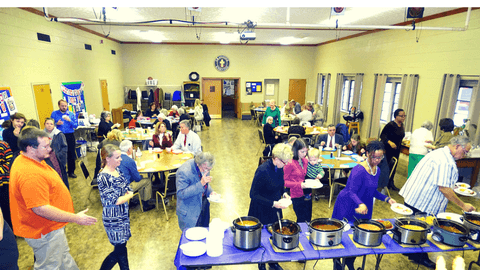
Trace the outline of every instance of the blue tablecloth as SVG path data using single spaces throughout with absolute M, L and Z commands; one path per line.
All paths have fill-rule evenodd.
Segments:
M 427 239 L 428 247 L 413 246 L 406 248 L 401 246 L 393 240 L 391 236 L 386 234 L 382 237 L 382 243 L 385 245 L 386 249 L 372 248 L 357 248 L 349 236 L 353 234 L 353 229 L 343 233 L 341 244 L 345 247 L 339 249 L 315 250 L 305 234 L 308 230 L 308 226 L 304 223 L 298 223 L 301 227 L 300 242 L 305 250 L 298 252 L 278 253 L 274 251 L 269 239 L 271 235 L 264 226 L 262 230 L 261 237 L 261 247 L 253 251 L 242 251 L 233 246 L 233 233 L 230 229 L 226 231 L 223 241 L 223 255 L 218 257 L 209 257 L 206 253 L 198 257 L 190 257 L 183 255 L 182 250 L 178 247 L 174 262 L 175 266 L 179 269 L 186 269 L 185 267 L 220 265 L 263 263 L 268 262 L 285 262 L 303 260 L 329 259 L 350 256 L 356 256 L 386 254 L 410 253 L 429 252 L 440 252 L 466 250 L 475 250 L 477 249 L 468 243 L 466 248 L 454 248 L 447 250 L 442 250 Z M 190 241 L 183 234 L 179 242 L 179 246 Z M 394 223 L 394 218 L 390 222 Z

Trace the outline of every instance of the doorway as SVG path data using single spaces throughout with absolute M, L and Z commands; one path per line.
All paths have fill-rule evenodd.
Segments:
M 35 101 L 40 128 L 43 129 L 44 125 L 45 119 L 50 117 L 53 110 L 53 106 L 51 94 L 51 90 L 49 84 L 33 84 L 32 86 L 35 98 Z
M 240 83 L 240 78 L 202 78 L 202 98 L 208 107 L 211 118 L 234 117 L 241 118 Z

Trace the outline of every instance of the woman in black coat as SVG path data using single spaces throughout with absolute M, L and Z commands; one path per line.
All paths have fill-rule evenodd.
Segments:
M 273 121 L 273 117 L 269 116 L 267 119 L 267 123 L 263 126 L 263 131 L 265 142 L 268 145 L 273 145 L 278 143 L 281 142 L 281 138 L 279 136 L 275 135 L 275 133 L 272 126 Z
M 251 200 L 249 208 L 248 216 L 252 216 L 258 218 L 262 224 L 266 225 L 273 223 L 278 220 L 277 214 L 278 212 L 282 218 L 282 209 L 289 207 L 283 202 L 290 200 L 290 197 L 285 193 L 284 182 L 284 176 L 283 167 L 292 160 L 293 154 L 290 146 L 283 144 L 277 144 L 272 151 L 272 158 L 268 160 L 258 167 L 255 173 L 250 192 L 250 196 Z M 271 268 L 277 269 L 278 263 L 269 263 Z M 259 269 L 265 269 L 265 264 L 259 264 Z M 287 200 L 281 200 L 283 196 Z
M 209 114 L 207 105 L 203 103 L 205 102 L 204 101 L 202 98 L 201 103 L 203 108 L 204 122 L 207 127 L 209 127 L 211 118 Z
M 295 117 L 292 121 L 292 123 L 288 130 L 288 135 L 293 134 L 298 134 L 302 137 L 305 136 L 305 129 L 304 127 L 299 125 L 300 123 L 300 119 L 297 117 Z
M 120 124 L 114 124 L 111 120 L 111 113 L 108 111 L 103 111 L 101 114 L 100 119 L 101 117 L 100 122 L 98 128 L 97 136 L 99 137 L 99 142 L 102 142 L 109 132 L 114 128 L 116 128 L 120 126 Z

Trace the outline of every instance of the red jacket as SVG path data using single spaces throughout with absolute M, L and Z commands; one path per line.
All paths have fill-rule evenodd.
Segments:
M 159 136 L 157 135 L 153 135 L 152 139 L 154 144 L 154 147 L 158 147 L 162 148 L 162 149 L 171 147 L 173 144 L 171 135 L 167 133 L 164 135 L 161 143 L 161 145 L 159 141 Z M 167 138 L 168 136 L 168 140 Z
M 298 161 L 293 159 L 289 163 L 284 166 L 284 176 L 285 186 L 290 189 L 290 194 L 291 198 L 299 198 L 304 196 L 303 189 L 301 188 L 301 184 L 305 179 L 307 171 L 308 162 L 307 158 L 302 159 L 303 166 L 303 170 Z

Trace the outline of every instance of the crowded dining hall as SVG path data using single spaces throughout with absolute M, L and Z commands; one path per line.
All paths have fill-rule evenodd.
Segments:
M 276 269 L 480 269 L 480 188 L 476 180 L 480 172 L 479 64 L 480 9 L 468 7 L 267 7 L 115 7 L 0 7 L 3 70 L 0 76 L 0 269 Z

